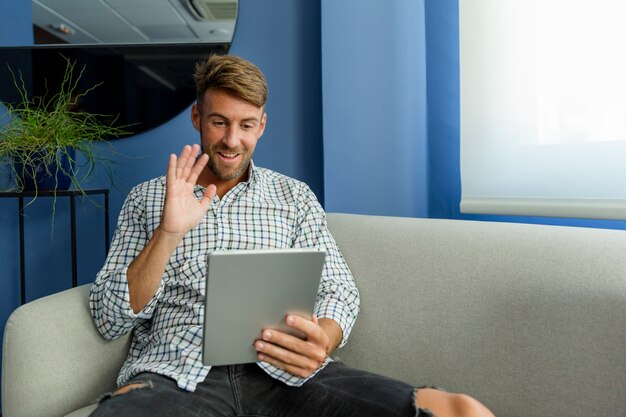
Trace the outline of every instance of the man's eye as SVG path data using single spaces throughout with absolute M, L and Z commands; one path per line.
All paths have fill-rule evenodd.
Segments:
M 254 128 L 254 125 L 252 124 L 243 124 L 242 127 L 242 129 L 246 130 L 250 130 Z
M 214 126 L 221 127 L 225 126 L 225 122 L 223 121 L 218 120 L 214 120 L 212 123 Z

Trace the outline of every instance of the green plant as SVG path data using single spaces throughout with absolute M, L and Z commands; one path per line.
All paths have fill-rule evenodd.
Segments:
M 14 84 L 22 100 L 17 104 L 2 102 L 7 111 L 0 120 L 5 120 L 6 124 L 0 126 L 0 161 L 9 167 L 8 172 L 10 176 L 15 178 L 15 184 L 11 186 L 11 190 L 24 191 L 24 178 L 35 178 L 37 173 L 47 175 L 54 178 L 54 185 L 52 190 L 56 196 L 58 185 L 58 173 L 67 176 L 76 189 L 82 191 L 82 183 L 92 172 L 97 164 L 102 164 L 111 179 L 110 158 L 103 156 L 102 149 L 96 143 L 105 143 L 112 149 L 107 139 L 130 134 L 124 127 L 114 127 L 115 119 L 106 121 L 108 116 L 78 111 L 80 99 L 102 84 L 97 84 L 81 92 L 78 91 L 78 83 L 85 69 L 75 71 L 76 63 L 64 57 L 67 62 L 63 78 L 55 95 L 30 98 L 20 71 L 19 79 L 10 68 Z M 84 161 L 79 164 L 74 151 L 78 151 L 83 157 Z M 65 165 L 61 161 L 67 157 L 70 163 Z M 38 189 L 35 183 L 34 197 L 37 197 Z

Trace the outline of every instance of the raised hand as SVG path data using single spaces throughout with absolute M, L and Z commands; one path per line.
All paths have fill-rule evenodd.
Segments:
M 209 208 L 216 193 L 216 185 L 208 185 L 203 196 L 199 201 L 194 195 L 194 187 L 201 172 L 207 164 L 209 158 L 207 153 L 197 157 L 201 146 L 196 144 L 192 146 L 186 145 L 178 157 L 174 153 L 170 155 L 166 179 L 166 193 L 160 227 L 162 231 L 170 235 L 182 238 L 188 231 L 197 226 Z
M 216 193 L 216 188 L 213 184 L 208 186 L 202 198 L 198 201 L 194 194 L 194 187 L 198 178 L 208 161 L 208 155 L 204 154 L 198 158 L 199 145 L 190 146 L 186 145 L 178 158 L 174 155 L 170 156 L 166 179 L 166 193 L 160 225 L 156 228 L 152 237 L 138 255 L 130 264 L 127 271 L 127 276 L 130 300 L 130 306 L 135 313 L 141 311 L 154 296 L 161 282 L 168 261 L 185 234 L 198 224 L 207 211 Z

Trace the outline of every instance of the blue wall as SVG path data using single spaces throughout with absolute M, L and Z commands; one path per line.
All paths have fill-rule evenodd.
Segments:
M 428 126 L 428 159 L 429 163 L 428 176 L 428 217 L 490 221 L 500 221 L 601 228 L 626 229 L 626 221 L 606 221 L 598 220 L 511 216 L 475 215 L 461 214 L 459 208 L 461 193 L 460 154 L 460 114 L 459 59 L 459 39 L 458 0 L 430 0 L 425 2 L 427 82 Z
M 424 1 L 404 0 L 382 0 L 368 1 L 366 8 L 361 0 L 342 1 L 322 0 L 322 58 L 325 190 L 326 210 L 331 211 L 419 217 L 427 215 L 427 162 L 426 83 L 424 9 Z
M 0 2 L 0 46 L 25 46 L 32 45 L 33 41 L 33 35 L 31 27 L 32 19 L 32 1 L 4 1 Z

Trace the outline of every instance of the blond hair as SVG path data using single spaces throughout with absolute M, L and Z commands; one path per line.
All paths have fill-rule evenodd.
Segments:
M 246 60 L 240 57 L 232 55 L 213 55 L 204 60 L 197 63 L 194 69 L 194 78 L 196 87 L 197 100 L 199 107 L 207 90 L 214 89 L 223 89 L 237 97 L 260 108 L 265 105 L 267 98 L 267 82 L 263 74 L 258 67 Z

